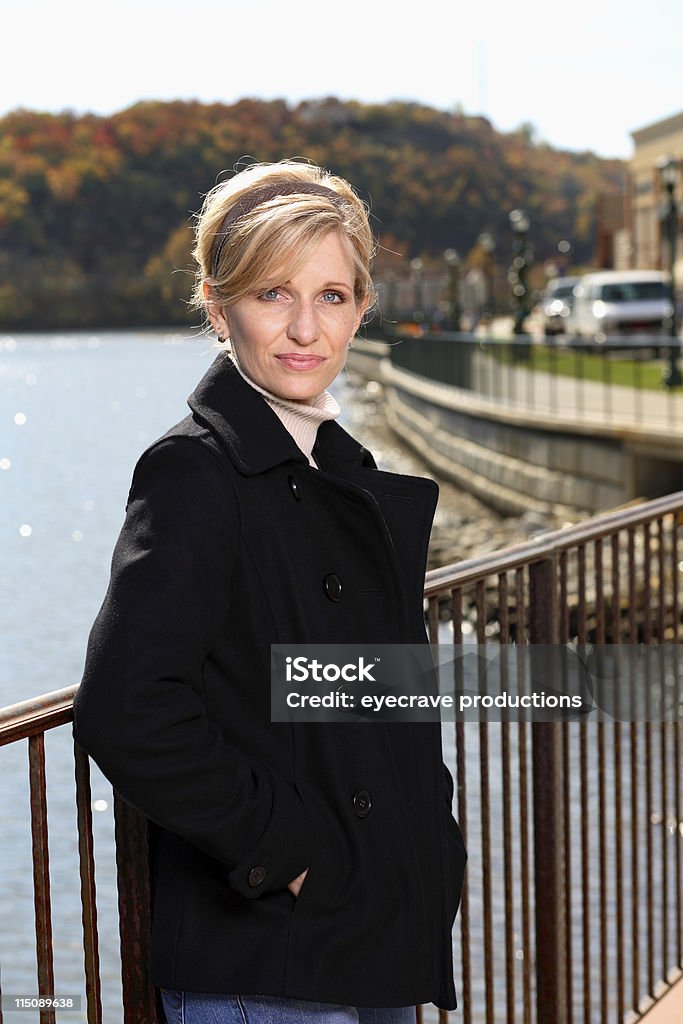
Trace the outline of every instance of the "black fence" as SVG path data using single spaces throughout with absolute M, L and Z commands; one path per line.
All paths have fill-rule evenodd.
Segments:
M 369 334 L 389 344 L 392 365 L 426 379 L 474 393 L 480 399 L 559 419 L 566 423 L 592 421 L 605 424 L 645 424 L 657 428 L 683 427 L 683 387 L 670 387 L 671 374 L 676 372 L 682 344 L 672 339 L 640 336 L 609 338 L 599 343 L 563 336 L 497 338 L 484 333 L 474 334 L 392 331 L 386 330 Z

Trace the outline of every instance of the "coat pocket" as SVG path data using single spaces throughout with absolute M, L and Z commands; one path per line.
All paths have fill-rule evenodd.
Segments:
M 312 863 L 308 868 L 306 876 L 297 896 L 290 893 L 292 897 L 292 912 L 295 916 L 301 909 L 305 907 L 312 890 L 315 890 L 317 877 L 317 869 Z
M 326 842 L 322 842 L 315 852 L 308 867 L 308 872 L 297 897 L 291 895 L 293 916 L 297 918 L 311 914 L 329 913 L 333 910 L 336 900 L 335 892 L 339 881 L 339 871 L 333 851 Z

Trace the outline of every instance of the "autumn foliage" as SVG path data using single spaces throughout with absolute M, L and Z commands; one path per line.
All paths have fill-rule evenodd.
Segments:
M 2 329 L 178 324 L 189 323 L 186 303 L 191 281 L 192 213 L 198 209 L 204 192 L 246 157 L 266 161 L 294 157 L 309 158 L 350 179 L 370 203 L 375 231 L 382 242 L 402 259 L 438 257 L 448 246 L 468 254 L 483 230 L 494 235 L 502 252 L 510 250 L 508 211 L 522 205 L 530 214 L 537 259 L 552 258 L 560 238 L 571 239 L 575 260 L 586 263 L 592 252 L 596 195 L 619 189 L 624 172 L 620 161 L 599 159 L 593 154 L 563 152 L 535 142 L 528 128 L 508 135 L 497 132 L 487 120 L 402 102 L 371 106 L 328 98 L 289 106 L 283 101 L 242 100 L 232 105 L 185 102 L 142 102 L 109 117 L 64 113 L 55 115 L 19 110 L 0 118 L 0 325 Z

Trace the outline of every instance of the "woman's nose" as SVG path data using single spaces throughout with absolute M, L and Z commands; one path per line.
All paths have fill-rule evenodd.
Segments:
M 309 345 L 319 337 L 319 326 L 317 314 L 313 303 L 302 302 L 294 304 L 287 329 L 288 338 L 302 345 Z

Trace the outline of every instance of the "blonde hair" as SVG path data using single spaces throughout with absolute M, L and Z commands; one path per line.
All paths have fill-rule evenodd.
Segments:
M 354 293 L 357 304 L 375 298 L 370 270 L 375 244 L 365 206 L 347 181 L 309 163 L 283 161 L 278 163 L 253 164 L 213 188 L 206 196 L 196 220 L 194 256 L 197 268 L 191 306 L 206 312 L 205 283 L 209 285 L 210 301 L 228 307 L 249 292 L 292 276 L 314 244 L 334 230 L 347 242 L 354 267 Z M 277 193 L 279 185 L 287 192 L 283 195 Z M 302 184 L 301 194 L 296 191 L 297 182 Z M 268 198 L 257 198 L 262 190 Z M 254 197 L 248 194 L 258 189 Z

